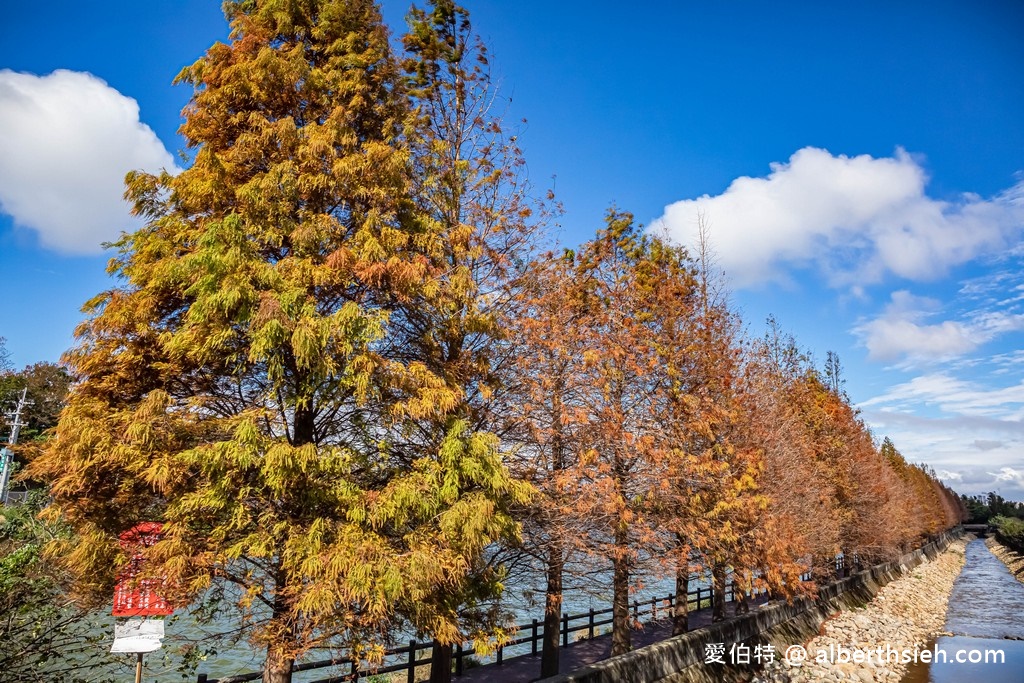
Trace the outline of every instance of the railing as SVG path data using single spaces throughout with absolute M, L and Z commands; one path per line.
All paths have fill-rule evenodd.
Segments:
M 432 664 L 432 657 L 418 657 L 417 652 L 433 649 L 433 642 L 419 642 L 413 638 L 408 645 L 385 650 L 385 660 L 402 660 L 373 670 L 361 669 L 358 662 L 348 658 L 333 659 L 297 664 L 291 669 L 294 673 L 331 667 L 349 668 L 349 672 L 315 680 L 308 683 L 341 683 L 375 675 L 406 671 L 408 683 L 415 683 L 417 668 Z M 613 613 L 613 607 L 576 614 L 562 613 L 559 635 L 563 647 L 570 645 L 570 634 L 586 630 L 588 639 L 599 635 L 597 629 L 612 623 L 613 618 L 603 618 Z M 531 623 L 517 625 L 514 632 L 528 634 L 505 643 L 494 651 L 495 664 L 502 665 L 507 650 L 529 645 L 521 651 L 514 652 L 512 656 L 538 655 L 538 643 L 543 641 L 543 622 L 534 618 Z M 635 600 L 631 605 L 632 619 L 637 623 L 649 615 L 652 622 L 661 616 L 672 616 L 675 604 L 675 594 L 640 602 Z M 687 593 L 687 612 L 713 607 L 716 598 L 713 589 L 699 586 Z M 861 569 L 860 558 L 854 553 L 848 565 L 846 555 L 840 554 L 834 558 L 834 576 L 841 578 Z M 212 680 L 207 674 L 198 674 L 197 683 L 243 683 L 262 679 L 262 672 L 256 672 Z M 474 648 L 458 644 L 453 648 L 452 659 L 456 676 L 463 673 L 467 658 L 478 653 Z M 736 597 L 733 583 L 728 582 L 723 592 L 725 603 L 734 602 Z M 803 581 L 811 581 L 814 573 L 810 569 L 799 577 Z M 755 597 L 764 593 L 764 589 L 757 589 L 751 596 Z
M 346 658 L 331 659 L 297 664 L 292 669 L 293 673 L 332 667 L 349 669 L 349 671 L 313 681 L 308 683 L 342 683 L 376 675 L 407 671 L 407 683 L 416 683 L 416 669 L 432 663 L 432 656 L 418 657 L 417 652 L 433 649 L 433 642 L 419 642 L 413 638 L 408 645 L 386 650 L 385 660 L 402 660 L 373 670 L 361 669 L 359 661 Z M 613 608 L 598 610 L 591 609 L 577 614 L 563 613 L 560 621 L 559 636 L 563 647 L 569 646 L 571 634 L 585 631 L 588 639 L 598 637 L 600 628 L 611 624 Z M 544 637 L 542 620 L 534 619 L 530 623 L 517 625 L 514 632 L 527 634 L 505 643 L 494 651 L 495 664 L 502 665 L 507 650 L 516 649 L 512 656 L 527 654 L 537 655 Z M 631 602 L 630 611 L 635 623 L 673 616 L 676 595 Z M 715 592 L 709 587 L 699 586 L 687 593 L 687 612 L 713 607 L 716 599 Z M 198 674 L 197 683 L 243 683 L 262 679 L 261 671 L 217 679 L 210 678 L 204 673 Z M 463 673 L 467 658 L 477 654 L 476 649 L 459 644 L 453 648 L 452 657 L 455 676 Z M 736 593 L 733 583 L 728 583 L 723 591 L 725 603 L 736 601 Z M 752 597 L 762 594 L 764 589 L 754 591 Z

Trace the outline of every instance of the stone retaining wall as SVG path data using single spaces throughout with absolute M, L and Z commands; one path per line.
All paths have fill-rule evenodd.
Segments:
M 742 680 L 750 678 L 750 670 L 716 664 L 711 667 L 704 665 L 705 645 L 711 643 L 747 643 L 751 645 L 770 643 L 783 649 L 788 645 L 800 643 L 816 634 L 824 621 L 838 610 L 866 605 L 888 583 L 923 563 L 936 557 L 963 532 L 958 531 L 941 534 L 938 539 L 902 556 L 896 561 L 876 566 L 819 588 L 817 599 L 800 598 L 789 604 L 784 602 L 772 603 L 743 615 L 674 637 L 620 656 L 611 658 L 570 673 L 543 679 L 542 683 L 711 683 L 717 681 Z
M 1024 583 L 1024 553 L 1020 553 L 1010 547 L 1004 545 L 994 538 L 990 537 L 985 540 L 986 545 L 991 552 L 1006 565 L 1009 571 L 1022 583 Z

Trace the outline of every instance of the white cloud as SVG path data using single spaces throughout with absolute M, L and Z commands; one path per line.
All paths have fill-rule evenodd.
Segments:
M 1016 304 L 1024 300 L 1024 275 L 1021 271 L 1021 258 L 1013 254 L 1012 248 L 1008 253 L 995 255 L 992 259 L 994 267 L 983 274 L 963 281 L 958 294 L 975 305 L 997 306 L 1006 306 Z
M 1024 225 L 1024 181 L 988 201 L 970 193 L 950 203 L 926 196 L 927 174 L 913 158 L 901 149 L 891 158 L 833 156 L 826 150 L 808 147 L 795 152 L 787 163 L 772 163 L 770 174 L 763 178 L 739 177 L 720 195 L 683 200 L 667 206 L 663 216 L 653 222 L 652 229 L 665 229 L 678 241 L 693 247 L 698 219 L 702 215 L 710 225 L 711 242 L 732 285 L 743 288 L 768 281 L 784 280 L 787 267 L 820 266 L 835 287 L 878 282 L 888 273 L 912 280 L 929 280 L 942 276 L 950 267 L 1008 246 Z
M 952 358 L 972 350 L 977 346 L 977 342 L 971 339 L 968 331 L 962 324 L 952 321 L 945 321 L 936 325 L 920 325 L 912 320 L 884 317 L 873 321 L 859 329 L 863 330 L 866 337 L 865 342 L 871 358 L 877 360 L 891 360 L 906 355 L 937 360 Z
M 64 253 L 99 253 L 101 242 L 114 239 L 123 231 L 137 226 L 123 197 L 125 173 L 136 168 L 155 172 L 163 168 L 175 171 L 174 160 L 151 129 L 139 120 L 139 105 L 91 74 L 60 70 L 43 77 L 0 69 L 0 209 L 11 216 L 18 226 L 35 230 L 42 245 Z
M 1002 467 L 998 473 L 989 472 L 988 474 L 995 477 L 997 481 L 1008 482 L 1014 482 L 1020 484 L 1024 484 L 1024 471 L 1019 470 L 1009 467 Z
M 989 417 L 1011 422 L 1018 427 L 1024 427 L 1020 421 L 1020 407 L 1024 405 L 1024 380 L 1006 387 L 990 388 L 957 379 L 945 373 L 935 373 L 915 377 L 908 382 L 895 385 L 881 395 L 860 403 L 861 407 L 883 406 L 891 410 L 901 410 L 919 404 L 937 406 L 945 413 L 964 416 Z
M 964 355 L 999 336 L 1024 329 L 1024 316 L 1011 310 L 994 310 L 972 309 L 965 320 L 947 320 L 934 324 L 924 322 L 939 312 L 941 305 L 936 299 L 917 297 L 904 290 L 892 292 L 890 302 L 880 316 L 856 326 L 853 331 L 867 349 L 870 359 L 884 361 L 903 360 L 906 367 L 918 361 L 947 361 Z
M 981 312 L 976 318 L 974 323 L 984 336 L 987 339 L 1006 333 L 1024 330 L 1024 315 L 997 311 Z
M 1000 418 L 959 415 L 947 417 L 929 417 L 888 408 L 880 409 L 865 409 L 862 414 L 875 434 L 889 436 L 909 462 L 926 462 L 935 469 L 939 477 L 962 493 L 979 494 L 994 490 L 1017 500 L 1024 491 L 1024 480 L 1014 479 L 1009 471 L 1020 472 L 1021 453 L 1024 448 L 1024 423 L 1004 416 Z
M 946 360 L 959 356 L 976 348 L 984 339 L 965 324 L 955 321 L 944 321 L 938 324 L 924 324 L 923 321 L 939 308 L 940 304 L 936 300 L 915 296 L 904 290 L 892 293 L 890 303 L 880 317 L 855 327 L 854 332 L 862 341 L 872 359 L 887 361 L 905 357 L 912 359 Z

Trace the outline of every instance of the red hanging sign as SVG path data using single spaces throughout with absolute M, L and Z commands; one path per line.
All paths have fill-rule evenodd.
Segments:
M 132 552 L 131 560 L 122 570 L 115 587 L 112 614 L 117 617 L 166 616 L 173 613 L 173 609 L 159 593 L 165 582 L 161 578 L 137 578 L 141 573 L 144 558 L 142 550 L 153 545 L 160 540 L 162 533 L 162 524 L 157 522 L 144 522 L 120 534 L 120 544 L 124 549 Z

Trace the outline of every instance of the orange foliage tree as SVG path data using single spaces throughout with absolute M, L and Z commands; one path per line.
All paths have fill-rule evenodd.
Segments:
M 519 514 L 524 526 L 523 552 L 540 563 L 545 585 L 541 671 L 543 676 L 557 675 L 559 668 L 559 633 L 565 572 L 571 560 L 585 552 L 584 539 L 592 521 L 581 504 L 587 481 L 580 469 L 589 417 L 585 409 L 584 395 L 588 388 L 580 368 L 587 341 L 581 321 L 588 315 L 579 290 L 574 255 L 570 252 L 559 255 L 548 253 L 533 262 L 519 292 L 518 306 L 507 321 L 510 338 L 515 340 L 515 358 L 505 369 L 507 437 L 513 445 L 510 465 L 514 474 L 534 485 L 538 494 Z

